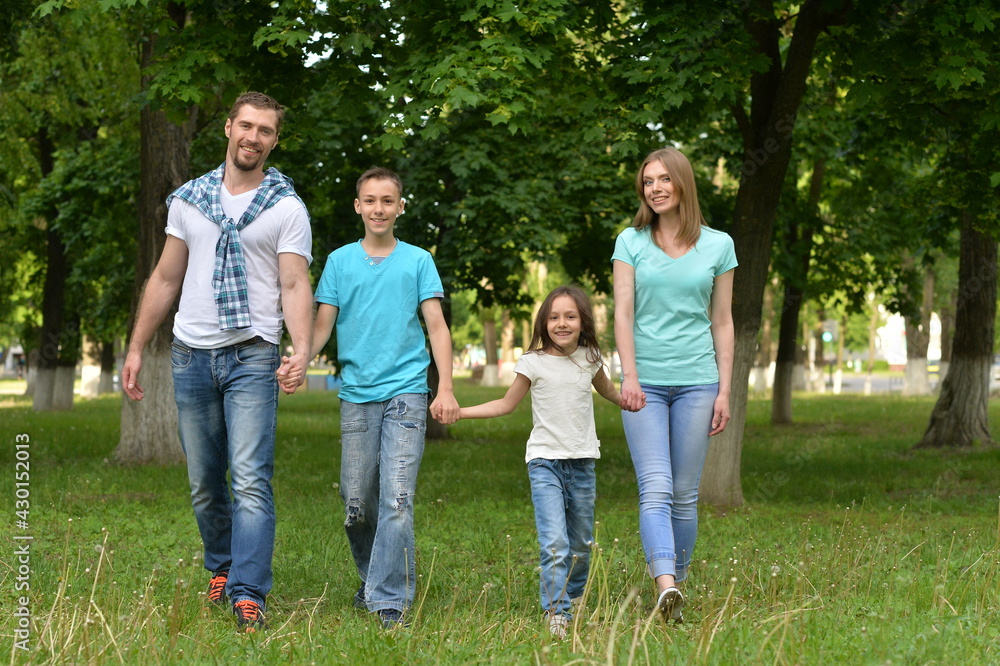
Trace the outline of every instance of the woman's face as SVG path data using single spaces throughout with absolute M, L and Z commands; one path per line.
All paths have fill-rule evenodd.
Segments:
M 654 160 L 646 165 L 643 171 L 643 195 L 646 203 L 658 216 L 669 212 L 676 211 L 680 203 L 680 195 L 675 190 L 674 184 L 666 167 L 658 160 Z

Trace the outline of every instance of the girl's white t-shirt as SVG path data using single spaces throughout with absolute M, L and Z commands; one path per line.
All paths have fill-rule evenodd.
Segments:
M 522 355 L 516 363 L 514 371 L 525 376 L 531 383 L 530 389 L 532 404 L 533 428 L 526 446 L 526 462 L 536 458 L 553 459 L 600 458 L 600 443 L 596 435 L 593 405 L 592 382 L 601 366 L 587 360 L 587 350 L 579 347 L 570 357 L 552 355 L 542 352 L 529 352 Z

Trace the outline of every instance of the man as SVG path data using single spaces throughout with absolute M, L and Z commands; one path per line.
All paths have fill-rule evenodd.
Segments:
M 161 257 L 145 288 L 122 373 L 122 385 L 130 399 L 141 400 L 144 392 L 138 382 L 143 350 L 181 291 L 180 305 L 173 325 L 172 368 L 181 442 L 187 459 L 192 504 L 205 549 L 205 566 L 211 573 L 209 600 L 221 606 L 228 595 L 241 630 L 252 632 L 265 627 L 265 601 L 272 584 L 275 515 L 271 483 L 273 468 L 281 326 L 284 318 L 295 350 L 284 366 L 302 377 L 310 348 L 312 295 L 307 273 L 311 257 L 311 233 L 307 211 L 288 179 L 273 168 L 264 171 L 263 164 L 278 141 L 284 110 L 273 98 L 251 91 L 236 99 L 225 125 L 228 146 L 225 163 L 213 171 L 184 185 L 168 197 L 167 239 Z M 301 382 L 282 383 L 285 393 L 292 393 Z

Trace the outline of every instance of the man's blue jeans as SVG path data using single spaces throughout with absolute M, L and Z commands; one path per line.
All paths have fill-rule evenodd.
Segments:
M 570 615 L 571 601 L 582 595 L 588 578 L 590 549 L 593 538 L 594 509 L 596 494 L 595 460 L 591 458 L 554 460 L 535 458 L 527 463 L 540 550 L 540 596 L 542 609 L 554 614 Z
M 413 522 L 413 506 L 417 477 L 423 453 L 426 427 L 427 394 L 402 394 L 383 402 L 357 404 L 341 401 L 342 453 L 340 491 L 346 507 L 345 529 L 359 575 L 364 585 L 364 597 L 368 610 L 373 612 L 386 609 L 407 610 L 415 597 L 415 542 Z
M 233 603 L 250 598 L 263 606 L 272 585 L 272 562 L 275 533 L 275 512 L 271 483 L 273 468 L 278 388 L 275 374 L 279 361 L 277 345 L 256 338 L 250 341 L 216 349 L 193 349 L 176 340 L 172 347 L 172 368 L 181 442 L 186 455 L 193 508 L 204 546 L 205 567 L 210 571 L 229 570 L 226 592 Z M 231 478 L 231 490 L 226 478 L 227 469 Z
M 718 383 L 706 385 L 668 387 L 640 385 L 646 396 L 646 406 L 638 412 L 622 412 L 623 425 L 638 481 L 640 532 L 651 577 L 673 575 L 678 582 L 685 580 L 696 540 L 698 523 L 697 506 L 699 483 L 707 453 L 715 400 L 718 394 Z

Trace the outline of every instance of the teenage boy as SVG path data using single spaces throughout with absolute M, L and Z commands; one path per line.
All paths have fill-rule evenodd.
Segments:
M 278 142 L 284 111 L 274 99 L 253 91 L 236 99 L 224 127 L 229 140 L 225 162 L 213 171 L 187 183 L 168 197 L 167 236 L 162 254 L 144 290 L 121 377 L 126 395 L 140 401 L 144 392 L 138 382 L 143 350 L 181 292 L 180 305 L 173 324 L 172 371 L 180 437 L 187 461 L 192 504 L 203 543 L 205 568 L 212 572 L 208 599 L 221 606 L 228 595 L 241 630 L 251 632 L 264 627 L 265 600 L 272 585 L 275 515 L 272 486 L 278 391 L 279 344 L 283 319 L 288 328 L 295 352 L 280 368 L 300 375 L 310 348 L 311 290 L 307 273 L 311 255 L 311 232 L 306 208 L 293 189 L 292 182 L 274 168 L 264 171 L 265 160 Z M 284 392 L 294 392 L 298 381 L 282 383 Z
M 428 356 L 417 310 L 422 314 L 440 379 L 430 413 L 441 422 L 450 424 L 458 419 L 459 408 L 452 391 L 452 340 L 442 312 L 443 287 L 430 252 L 396 239 L 393 224 L 404 209 L 401 180 L 392 170 L 373 167 L 359 177 L 354 205 L 364 224 L 365 238 L 335 250 L 329 256 L 316 292 L 317 306 L 310 359 L 324 347 L 336 325 L 338 359 L 342 366 L 341 409 L 342 453 L 340 491 L 346 506 L 345 530 L 362 584 L 354 596 L 354 605 L 379 615 L 384 628 L 407 624 L 403 617 L 415 595 L 413 506 L 417 474 L 424 449 Z M 286 381 L 300 382 L 299 370 L 291 370 Z

